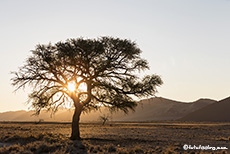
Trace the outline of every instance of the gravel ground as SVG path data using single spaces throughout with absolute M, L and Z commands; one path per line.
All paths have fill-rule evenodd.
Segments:
M 103 125 L 99 123 L 81 123 L 80 128 L 82 140 L 78 141 L 73 141 L 69 140 L 71 129 L 71 124 L 67 123 L 18 123 L 2 122 L 0 125 L 0 153 L 78 153 L 82 154 L 87 153 L 118 153 L 122 154 L 147 153 L 220 153 L 230 153 L 230 123 L 193 123 L 171 122 L 138 123 L 118 123 L 114 122 Z M 213 147 L 225 147 L 229 149 L 205 150 L 192 149 L 184 150 L 183 147 L 185 144 L 199 147 L 199 145 Z

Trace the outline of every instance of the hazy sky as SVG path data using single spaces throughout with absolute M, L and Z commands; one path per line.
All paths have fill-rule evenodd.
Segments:
M 135 41 L 143 52 L 142 57 L 148 60 L 151 68 L 147 73 L 155 73 L 161 76 L 165 84 L 160 87 L 157 95 L 171 99 L 190 102 L 202 98 L 210 98 L 218 100 L 230 96 L 230 31 L 230 0 L 96 0 L 86 0 L 82 1 L 74 0 L 41 0 L 37 1 L 25 0 L 0 0 L 0 53 L 1 51 L 0 62 L 1 73 L 0 80 L 0 100 L 0 112 L 12 110 L 28 109 L 24 102 L 27 100 L 27 94 L 31 89 L 18 91 L 15 95 L 13 92 L 14 88 L 10 85 L 11 71 L 16 71 L 21 66 L 37 43 L 46 44 L 50 42 L 54 43 L 58 41 L 81 36 L 89 38 L 93 38 L 101 36 L 110 36 L 122 38 L 127 38 Z

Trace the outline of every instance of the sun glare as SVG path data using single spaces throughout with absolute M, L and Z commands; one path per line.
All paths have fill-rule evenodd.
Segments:
M 72 82 L 69 82 L 67 88 L 68 86 L 68 90 L 72 92 L 76 90 L 76 83 L 74 81 L 70 81 Z

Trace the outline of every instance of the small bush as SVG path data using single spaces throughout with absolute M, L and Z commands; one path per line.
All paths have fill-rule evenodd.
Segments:
M 143 153 L 144 152 L 142 148 L 139 146 L 135 146 L 133 151 L 137 153 Z
M 227 151 L 223 150 L 222 152 L 221 150 L 221 154 L 227 154 Z
M 110 146 L 108 149 L 108 152 L 116 152 L 117 151 L 115 147 L 114 146 Z

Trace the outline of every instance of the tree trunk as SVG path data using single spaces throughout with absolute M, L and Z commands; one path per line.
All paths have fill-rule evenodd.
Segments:
M 80 107 L 75 107 L 75 111 L 73 115 L 72 124 L 72 133 L 70 139 L 73 140 L 78 140 L 82 139 L 80 137 L 79 125 L 80 117 L 82 109 L 81 105 Z

